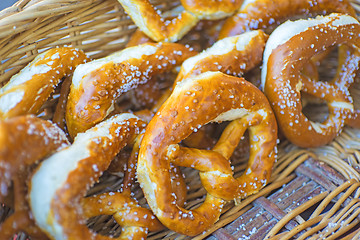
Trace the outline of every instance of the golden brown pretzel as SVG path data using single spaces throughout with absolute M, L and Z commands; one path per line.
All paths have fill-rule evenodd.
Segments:
M 62 148 L 69 144 L 64 133 L 56 126 L 48 121 L 43 120 L 31 115 L 10 118 L 6 120 L 0 121 L 0 200 L 1 203 L 7 195 L 11 194 L 8 189 L 12 182 L 13 186 L 14 204 L 14 213 L 0 225 L 0 239 L 10 239 L 16 233 L 23 231 L 36 238 L 43 238 L 43 234 L 36 226 L 33 221 L 26 198 L 27 191 L 26 182 L 29 172 L 29 168 L 45 157 Z
M 289 21 L 281 25 L 271 34 L 266 46 L 264 54 L 264 61 L 262 71 L 262 86 L 274 110 L 280 128 L 287 138 L 293 143 L 303 147 L 315 147 L 323 145 L 331 141 L 341 130 L 345 123 L 346 119 L 350 117 L 353 112 L 352 99 L 347 89 L 354 81 L 354 77 L 359 65 L 360 57 L 353 53 L 340 61 L 339 71 L 332 82 L 318 82 L 301 74 L 301 70 L 314 54 L 336 45 L 343 44 L 357 52 L 360 45 L 357 37 L 360 32 L 360 24 L 356 19 L 348 15 L 332 14 L 327 16 L 309 20 Z M 309 120 L 302 112 L 300 90 L 326 101 L 329 109 L 329 117 L 324 123 L 315 123 Z
M 132 236 L 136 239 L 149 229 L 158 230 L 163 227 L 155 218 L 148 209 L 142 208 L 129 198 L 130 194 L 128 187 L 123 193 L 107 193 L 81 200 L 90 186 L 98 180 L 104 170 L 106 170 L 114 156 L 124 147 L 129 144 L 139 144 L 140 138 L 138 137 L 143 131 L 147 124 L 133 114 L 125 113 L 111 117 L 85 132 L 78 134 L 72 145 L 56 153 L 43 161 L 32 177 L 30 188 L 30 205 L 36 221 L 39 226 L 49 237 L 57 239 L 110 239 L 91 232 L 84 223 L 85 218 L 99 214 L 112 214 L 121 226 L 125 227 L 125 231 L 118 238 L 125 239 Z M 131 176 L 127 176 L 126 186 L 132 181 Z M 123 215 L 130 210 L 131 214 Z M 104 198 L 103 203 L 97 201 Z M 84 210 L 85 215 L 81 214 Z
M 63 77 L 72 73 L 76 66 L 87 61 L 87 58 L 83 51 L 74 48 L 66 47 L 62 47 L 60 48 L 54 48 L 40 54 L 29 64 L 17 74 L 13 76 L 10 80 L 4 87 L 0 89 L 0 119 L 5 119 L 16 116 L 28 114 L 36 114 L 40 108 L 54 90 L 56 86 Z
M 171 20 L 165 20 L 160 16 L 158 12 L 151 4 L 148 0 L 118 0 L 125 10 L 130 16 L 135 23 L 141 30 L 143 32 L 156 42 L 165 41 L 175 42 L 180 39 L 197 24 L 200 19 L 209 19 L 214 20 L 223 18 L 231 15 L 239 8 L 243 0 L 232 0 L 214 1 L 202 0 L 198 1 L 190 0 L 181 0 L 185 10 L 181 12 L 179 16 Z
M 265 185 L 270 176 L 276 156 L 276 149 L 277 129 L 275 119 L 268 102 L 262 92 L 244 79 L 230 76 L 219 72 L 207 72 L 197 76 L 183 80 L 175 88 L 171 95 L 155 115 L 148 125 L 140 149 L 138 164 L 138 179 L 151 209 L 161 222 L 167 227 L 180 233 L 192 236 L 200 233 L 210 227 L 218 218 L 225 200 L 245 197 L 258 191 Z M 205 201 L 199 208 L 190 211 L 182 208 L 174 203 L 170 188 L 169 171 L 170 161 L 177 165 L 199 169 L 202 182 L 208 191 Z M 176 145 L 182 140 L 202 126 L 210 122 L 220 122 L 222 121 L 232 121 L 213 150 L 203 150 L 184 148 Z M 240 140 L 243 133 L 249 127 L 251 146 L 251 152 L 248 166 L 243 175 L 237 179 L 233 178 L 230 164 L 228 160 Z
M 220 71 L 229 75 L 242 76 L 243 74 L 261 63 L 266 41 L 268 37 L 262 30 L 256 30 L 236 36 L 226 38 L 218 41 L 213 46 L 194 56 L 184 61 L 182 65 L 179 73 L 175 81 L 175 85 L 183 79 L 203 73 L 207 71 Z
M 290 0 L 292 1 L 284 0 L 245 0 L 238 12 L 226 20 L 220 32 L 219 37 L 220 38 L 237 35 L 249 30 L 262 29 L 264 30 L 273 25 L 278 25 L 282 22 L 291 17 L 303 14 L 310 16 L 313 14 L 323 14 L 335 12 L 344 13 L 354 16 L 356 15 L 355 11 L 348 0 Z
M 175 81 L 174 86 L 184 79 L 209 71 L 220 71 L 227 74 L 237 76 L 241 76 L 261 63 L 266 41 L 268 37 L 262 30 L 257 30 L 249 32 L 236 36 L 230 37 L 217 41 L 213 46 L 194 56 L 189 58 L 183 62 L 179 73 Z M 208 145 L 212 142 L 202 128 L 199 131 L 190 135 L 187 139 L 184 139 L 184 143 L 188 146 L 193 147 L 203 147 Z
M 140 84 L 146 83 L 153 75 L 167 71 L 180 64 L 187 58 L 196 54 L 188 48 L 182 45 L 174 43 L 148 43 L 134 47 L 128 48 L 104 58 L 100 59 L 78 66 L 74 73 L 67 105 L 66 117 L 67 125 L 70 135 L 74 137 L 79 132 L 83 132 L 101 121 L 112 111 L 115 100 L 123 93 L 134 88 Z

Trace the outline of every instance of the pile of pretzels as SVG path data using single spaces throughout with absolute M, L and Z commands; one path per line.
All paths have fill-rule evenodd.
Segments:
M 355 109 L 349 89 L 355 82 L 360 60 L 360 24 L 350 3 L 345 0 L 225 0 L 221 1 L 181 0 L 181 6 L 163 15 L 146 0 L 118 0 L 138 28 L 125 49 L 100 59 L 91 59 L 81 50 L 69 47 L 56 47 L 40 54 L 0 89 L 0 202 L 15 211 L 0 225 L 0 239 L 9 239 L 20 231 L 35 239 L 107 239 L 112 237 L 97 234 L 86 225 L 87 219 L 100 215 L 111 215 L 122 228 L 121 234 L 115 239 L 145 239 L 149 231 L 158 231 L 167 228 L 184 235 L 195 236 L 210 228 L 219 218 L 226 201 L 240 200 L 258 192 L 268 183 L 277 157 L 278 131 L 290 142 L 300 147 L 309 148 L 322 146 L 332 141 L 346 125 L 356 128 L 360 127 L 359 112 Z M 187 189 L 182 171 L 185 167 L 198 170 L 202 185 L 207 193 L 202 204 L 194 209 L 185 209 Z M 95 195 L 87 195 L 88 191 L 100 178 L 104 171 L 123 172 L 123 185 L 116 191 L 104 191 Z M 206 19 L 206 39 L 218 39 L 209 47 L 198 53 L 182 39 Z M 231 162 L 232 155 L 241 148 L 241 140 L 247 135 L 249 163 L 241 176 L 235 179 Z M 318 72 L 318 66 L 337 46 L 338 66 L 337 73 L 331 81 L 322 81 Z M 329 115 L 324 122 L 316 122 L 309 119 L 302 112 L 305 102 L 320 101 L 327 104 Z M 60 85 L 61 91 L 52 121 L 42 119 L 37 113 Z M 138 181 L 148 205 L 141 205 L 133 198 L 132 186 Z M 261 68 L 261 82 L 259 86 L 244 79 L 244 75 Z M 289 20 L 297 16 L 302 19 Z

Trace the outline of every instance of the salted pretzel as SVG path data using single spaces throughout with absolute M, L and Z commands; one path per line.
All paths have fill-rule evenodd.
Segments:
M 140 145 L 139 134 L 142 134 L 146 124 L 133 114 L 125 113 L 111 117 L 85 132 L 77 135 L 72 145 L 56 153 L 43 161 L 36 170 L 31 180 L 29 198 L 32 211 L 37 224 L 49 237 L 56 239 L 104 239 L 104 236 L 98 235 L 89 230 L 85 224 L 86 217 L 104 214 L 113 215 L 116 221 L 124 228 L 118 239 L 139 239 L 145 237 L 148 230 L 154 231 L 161 230 L 163 227 L 150 210 L 141 207 L 131 198 L 129 185 L 133 180 L 133 176 L 128 174 L 124 183 L 124 190 L 120 192 L 112 192 L 81 199 L 85 195 L 88 188 L 98 180 L 102 172 L 106 170 L 114 156 L 124 147 L 129 144 Z M 179 172 L 173 171 L 173 179 L 178 177 Z M 181 185 L 181 180 L 175 180 L 174 185 Z M 129 167 L 133 169 L 135 164 L 130 162 Z M 176 192 L 183 192 L 187 189 L 185 188 Z M 132 156 L 135 161 L 137 156 Z M 181 205 L 185 200 L 180 200 Z
M 76 69 L 74 74 L 67 105 L 66 117 L 67 125 L 70 135 L 74 137 L 79 132 L 83 132 L 102 120 L 113 110 L 115 101 L 121 94 L 130 90 L 141 84 L 146 83 L 153 75 L 165 72 L 180 64 L 187 58 L 196 54 L 192 50 L 182 45 L 174 43 L 148 43 L 137 46 L 128 48 L 104 58 L 80 65 Z
M 156 42 L 165 41 L 174 42 L 180 39 L 188 32 L 202 19 L 215 20 L 224 18 L 231 15 L 240 7 L 243 0 L 230 0 L 216 1 L 198 0 L 180 0 L 185 10 L 180 13 L 181 14 L 171 20 L 165 20 L 160 16 L 158 12 L 151 4 L 148 0 L 118 0 L 125 10 L 140 29 L 143 32 Z
M 256 30 L 236 36 L 226 38 L 218 41 L 211 47 L 194 56 L 189 58 L 183 62 L 179 73 L 175 81 L 174 86 L 184 79 L 209 71 L 220 71 L 227 74 L 237 76 L 241 76 L 261 63 L 266 41 L 268 37 L 262 30 Z M 204 129 L 200 129 L 195 133 L 191 134 L 188 138 L 184 139 L 184 143 L 188 146 L 193 147 L 203 147 L 211 145 L 212 141 Z
M 19 232 L 24 232 L 37 239 L 44 239 L 44 235 L 36 226 L 33 220 L 26 197 L 27 191 L 27 187 L 26 182 L 29 175 L 30 168 L 45 157 L 62 148 L 68 145 L 68 141 L 63 131 L 49 121 L 43 120 L 31 115 L 28 115 L 11 118 L 6 120 L 0 121 L 0 200 L 3 204 L 10 195 L 14 200 L 8 203 L 15 211 L 0 225 L 0 239 L 9 239 Z M 12 190 L 9 189 L 12 184 Z
M 318 14 L 323 14 L 335 12 L 349 14 L 356 17 L 356 13 L 348 0 L 314 0 L 310 1 L 306 0 L 294 0 L 290 1 L 286 0 L 245 0 L 239 9 L 237 13 L 227 19 L 224 24 L 219 34 L 220 39 L 225 37 L 237 35 L 250 30 L 261 29 L 265 30 L 271 26 L 278 25 L 282 22 L 294 16 L 303 15 L 312 16 Z
M 259 191 L 269 179 L 276 156 L 276 150 L 277 128 L 275 118 L 265 97 L 260 90 L 244 79 L 226 75 L 220 72 L 207 72 L 197 76 L 185 79 L 178 84 L 170 96 L 155 115 L 148 125 L 141 144 L 139 155 L 137 172 L 139 181 L 149 205 L 154 213 L 165 226 L 179 233 L 192 236 L 200 233 L 210 227 L 219 217 L 225 200 L 239 199 Z M 171 194 L 169 170 L 170 163 L 185 167 L 191 167 L 200 171 L 200 177 L 203 184 L 208 193 L 204 203 L 194 210 L 186 210 L 175 203 Z M 209 122 L 232 121 L 223 133 L 218 142 L 212 150 L 202 150 L 182 147 L 178 144 L 193 132 Z M 251 149 L 249 162 L 244 174 L 235 180 L 233 175 L 229 159 L 247 127 L 250 133 L 250 139 Z
M 39 54 L 36 58 L 17 74 L 13 76 L 7 84 L 0 89 L 0 119 L 5 119 L 16 116 L 28 114 L 36 114 L 43 104 L 53 92 L 55 88 L 62 78 L 72 73 L 76 66 L 87 61 L 87 57 L 83 51 L 75 48 L 65 47 L 49 49 L 43 53 Z
M 266 41 L 268 37 L 262 30 L 256 30 L 236 36 L 230 37 L 217 41 L 213 46 L 194 56 L 184 61 L 176 80 L 175 79 L 175 84 L 189 77 L 194 76 L 207 71 L 220 71 L 227 74 L 237 76 L 242 76 L 243 74 L 261 63 Z
M 305 20 L 289 21 L 279 26 L 270 36 L 265 49 L 262 73 L 262 84 L 265 93 L 274 110 L 280 128 L 286 137 L 293 143 L 302 147 L 315 147 L 323 145 L 329 142 L 340 132 L 346 121 L 353 113 L 352 99 L 347 89 L 354 81 L 355 74 L 359 67 L 358 48 L 360 44 L 357 37 L 360 32 L 360 24 L 356 19 L 348 15 L 336 14 L 331 14 L 327 16 Z M 340 44 L 345 45 L 358 54 L 351 54 L 339 61 L 338 73 L 331 82 L 316 81 L 301 74 L 302 68 L 311 58 L 315 54 L 328 48 Z M 302 113 L 301 96 L 300 90 L 326 101 L 329 111 L 329 117 L 325 122 L 319 123 L 312 122 Z

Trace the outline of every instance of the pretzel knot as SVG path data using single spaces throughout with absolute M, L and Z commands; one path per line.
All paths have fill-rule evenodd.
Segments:
M 347 119 L 352 117 L 354 112 L 352 101 L 348 88 L 354 82 L 354 78 L 359 67 L 359 42 L 357 37 L 360 32 L 360 24 L 356 19 L 348 15 L 336 14 L 307 20 L 289 21 L 279 26 L 270 36 L 265 49 L 262 73 L 262 85 L 277 118 L 280 129 L 290 141 L 302 147 L 315 147 L 323 145 L 331 141 L 341 130 Z M 301 74 L 304 65 L 317 53 L 329 48 L 341 44 L 347 46 L 354 53 L 340 58 L 338 72 L 331 82 L 316 81 Z M 329 116 L 327 120 L 321 123 L 316 123 L 310 120 L 302 113 L 301 96 L 300 91 L 313 95 L 326 101 L 329 109 Z
M 138 178 L 147 200 L 154 213 L 165 226 L 180 233 L 192 236 L 200 233 L 210 227 L 218 218 L 225 200 L 244 197 L 260 190 L 266 183 L 270 176 L 276 156 L 276 147 L 277 129 L 275 118 L 265 97 L 260 90 L 242 78 L 233 77 L 219 72 L 207 72 L 197 76 L 185 79 L 178 84 L 169 98 L 162 106 L 148 125 L 140 148 L 138 164 Z M 203 186 L 209 191 L 203 204 L 196 209 L 189 211 L 177 205 L 171 195 L 169 172 L 169 167 L 171 162 L 177 165 L 199 169 Z M 182 147 L 178 144 L 193 132 L 209 122 L 232 121 L 223 133 L 218 142 L 212 150 L 201 150 Z M 242 176 L 236 179 L 232 177 L 232 172 L 229 159 L 247 127 L 250 134 L 250 156 L 247 168 Z
M 298 0 L 294 0 L 290 1 L 286 0 L 255 0 L 251 1 L 244 1 L 237 13 L 227 19 L 219 33 L 219 39 L 240 34 L 250 30 L 261 29 L 265 30 L 274 25 L 278 25 L 285 20 L 298 15 L 306 15 L 310 17 L 320 13 L 321 14 L 331 13 L 333 12 L 349 14 L 356 17 L 356 13 L 348 0 L 314 0 L 310 1 Z
M 85 218 L 83 211 L 90 215 L 94 215 L 94 209 L 90 207 L 88 209 L 81 204 L 81 198 L 85 195 L 88 188 L 98 180 L 102 173 L 107 169 L 115 155 L 125 146 L 134 142 L 139 134 L 141 134 L 146 124 L 140 119 L 133 114 L 123 113 L 125 114 L 116 115 L 90 129 L 84 133 L 78 135 L 71 146 L 65 148 L 44 160 L 35 172 L 31 180 L 30 193 L 30 205 L 37 224 L 48 236 L 57 239 L 101 239 L 105 238 L 90 231 L 85 224 Z M 102 208 L 104 212 L 116 215 L 112 209 L 126 205 L 135 205 L 134 201 L 124 198 L 119 194 L 108 193 L 109 198 L 107 203 L 114 203 Z M 134 227 L 126 226 L 127 230 L 119 237 L 122 238 L 127 234 L 136 234 L 137 231 L 146 231 L 136 224 Z M 162 225 L 159 223 L 155 224 L 155 220 L 149 215 L 150 223 L 145 226 L 150 228 Z M 93 201 L 105 195 L 101 195 L 83 201 Z M 139 213 L 149 213 L 146 209 Z M 140 207 L 136 206 L 134 213 Z M 129 220 L 125 223 L 129 224 Z
M 10 80 L 4 87 L 0 89 L 0 119 L 5 119 L 16 116 L 28 114 L 36 114 L 54 90 L 57 85 L 63 77 L 71 74 L 76 66 L 87 61 L 88 59 L 84 52 L 75 48 L 65 47 L 51 49 L 40 54 L 29 64 L 17 74 L 13 76 Z
M 104 58 L 100 59 L 78 66 L 75 70 L 67 104 L 66 119 L 69 132 L 73 137 L 78 133 L 86 130 L 103 120 L 114 108 L 115 100 L 122 94 L 134 88 L 140 84 L 146 83 L 153 75 L 168 71 L 180 64 L 187 58 L 196 54 L 192 50 L 180 44 L 172 43 L 148 43 L 133 47 L 128 48 Z
M 179 16 L 171 20 L 165 20 L 160 16 L 158 11 L 154 8 L 148 0 L 118 0 L 125 10 L 130 16 L 135 23 L 141 30 L 143 32 L 156 42 L 164 41 L 175 42 L 180 39 L 198 23 L 201 19 L 216 20 L 232 15 L 240 6 L 243 0 L 226 0 L 220 1 L 196 0 L 182 0 L 181 2 L 185 10 L 182 11 Z
M 13 195 L 14 201 L 7 204 L 14 209 L 14 213 L 0 225 L 0 239 L 9 239 L 17 233 L 21 231 L 25 232 L 35 238 L 43 238 L 44 236 L 36 226 L 33 220 L 26 197 L 27 193 L 26 181 L 30 173 L 30 167 L 45 157 L 62 148 L 68 145 L 67 139 L 64 133 L 56 126 L 48 121 L 43 120 L 31 115 L 27 115 L 0 121 L 0 178 L 0 202 L 4 203 L 9 195 Z M 14 189 L 10 193 L 9 188 L 12 183 Z

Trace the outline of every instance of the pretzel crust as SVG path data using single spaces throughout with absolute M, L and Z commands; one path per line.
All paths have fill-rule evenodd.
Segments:
M 62 148 L 68 145 L 69 143 L 64 133 L 56 126 L 50 122 L 43 120 L 31 115 L 10 118 L 6 120 L 0 121 L 0 190 L 0 202 L 4 202 L 4 198 L 9 194 L 8 189 L 11 183 L 13 183 L 14 207 L 14 213 L 0 225 L 0 239 L 9 239 L 22 230 L 31 236 L 42 239 L 42 233 L 36 226 L 31 216 L 29 207 L 26 198 L 27 190 L 26 185 L 26 181 L 29 174 L 29 167 L 33 165 L 45 157 Z
M 243 1 L 244 0 L 227 0 L 217 1 L 211 0 L 213 1 L 205 0 L 181 0 L 181 4 L 185 9 L 193 14 L 195 14 L 198 18 L 203 19 L 208 19 L 215 20 L 224 18 L 233 14 L 235 9 L 238 9 L 241 5 Z
M 349 14 L 356 17 L 356 13 L 348 0 L 314 0 L 310 1 L 298 0 L 294 0 L 290 1 L 286 0 L 255 0 L 253 1 L 244 1 L 244 2 L 238 12 L 226 20 L 219 34 L 220 39 L 230 36 L 234 36 L 250 30 L 260 29 L 264 30 L 275 24 L 279 25 L 280 23 L 293 16 L 304 14 L 308 16 L 311 16 L 317 13 L 323 14 L 335 12 Z
M 78 133 L 86 130 L 103 120 L 114 108 L 114 102 L 121 94 L 130 90 L 141 84 L 146 83 L 153 75 L 168 71 L 174 67 L 181 64 L 187 58 L 196 54 L 188 48 L 180 44 L 172 43 L 148 43 L 137 46 L 128 48 L 104 58 L 100 59 L 78 66 L 75 70 L 68 100 L 66 115 L 67 126 L 70 134 L 73 138 Z
M 148 125 L 141 146 L 138 163 L 138 179 L 150 206 L 153 212 L 165 226 L 177 232 L 191 236 L 198 234 L 210 227 L 219 217 L 225 199 L 241 198 L 260 190 L 269 178 L 275 158 L 277 131 L 275 119 L 269 104 L 261 91 L 243 79 L 230 76 L 217 72 L 207 72 L 195 77 L 186 79 L 176 86 L 172 94 L 162 106 Z M 231 179 L 232 173 L 228 160 L 241 137 L 241 129 L 237 139 L 226 140 L 231 131 L 225 133 L 226 137 L 220 141 L 210 154 L 203 156 L 203 162 L 182 162 L 188 157 L 181 157 L 183 148 L 179 148 L 177 144 L 201 126 L 210 122 L 229 121 L 243 118 L 242 117 L 255 120 L 249 124 L 253 145 L 246 175 L 236 179 Z M 207 195 L 204 203 L 196 209 L 189 211 L 178 206 L 172 199 L 169 181 L 169 165 L 171 161 L 182 166 L 194 167 L 201 171 L 208 167 L 211 171 L 205 174 L 220 177 L 219 180 L 205 186 L 213 189 Z M 210 159 L 215 154 L 223 162 L 218 164 Z M 230 197 L 228 193 L 229 185 L 235 186 Z M 220 166 L 213 170 L 210 163 Z M 257 116 L 263 121 L 256 121 Z
M 30 188 L 30 205 L 37 223 L 42 230 L 47 233 L 50 237 L 58 239 L 107 239 L 103 236 L 97 235 L 89 230 L 84 223 L 84 216 L 82 215 L 81 198 L 85 195 L 88 188 L 98 180 L 104 170 L 106 170 L 114 156 L 125 146 L 134 141 L 136 137 L 142 132 L 146 124 L 133 114 L 121 114 L 110 118 L 76 137 L 73 144 L 43 161 L 32 177 Z M 136 232 L 142 230 L 135 226 L 132 230 Z M 133 234 L 130 230 L 125 234 Z
M 347 87 L 343 87 L 344 84 L 350 86 L 354 81 L 354 76 L 353 72 L 358 68 L 359 57 L 354 58 L 357 62 L 354 69 L 343 66 L 349 72 L 341 77 L 336 76 L 335 80 L 331 83 L 317 82 L 305 77 L 300 74 L 301 69 L 309 60 L 316 53 L 335 45 L 343 44 L 358 51 L 360 45 L 357 37 L 360 32 L 360 24 L 356 19 L 348 15 L 334 14 L 313 19 L 288 22 L 278 27 L 270 37 L 266 46 L 264 54 L 264 62 L 262 70 L 262 84 L 266 95 L 271 103 L 278 121 L 279 126 L 287 138 L 293 143 L 302 147 L 316 147 L 329 143 L 341 130 L 345 123 L 346 119 L 350 117 L 353 112 L 352 100 Z M 300 89 L 304 91 L 327 101 L 329 110 L 329 118 L 321 124 L 313 122 L 307 119 L 301 111 L 302 107 L 300 99 Z M 300 48 L 294 50 L 294 46 L 300 46 Z
M 183 79 L 203 73 L 207 71 L 220 71 L 227 74 L 237 76 L 241 76 L 245 73 L 261 63 L 263 53 L 268 36 L 262 30 L 255 30 L 236 36 L 230 37 L 217 41 L 213 46 L 198 54 L 185 60 L 182 65 L 179 73 L 175 81 L 175 85 Z
M 84 52 L 75 48 L 65 47 L 53 48 L 39 55 L 23 69 L 18 74 L 14 75 L 4 87 L 0 89 L 0 119 L 5 119 L 16 116 L 28 114 L 36 114 L 45 101 L 46 101 L 62 78 L 72 73 L 76 66 L 87 61 L 88 59 Z
M 165 41 L 168 42 L 175 42 L 179 40 L 197 24 L 201 19 L 216 20 L 232 15 L 235 10 L 239 8 L 243 0 L 230 0 L 214 1 L 202 0 L 198 1 L 190 0 L 183 0 L 181 1 L 185 9 L 177 17 L 170 20 L 165 20 L 160 16 L 158 12 L 151 4 L 148 0 L 118 0 L 122 6 L 142 32 L 143 32 L 153 40 L 157 42 Z

